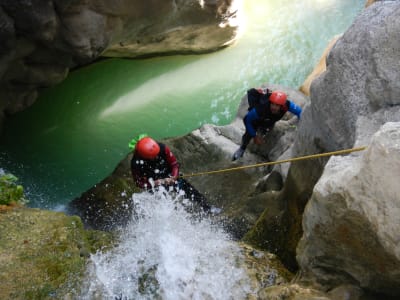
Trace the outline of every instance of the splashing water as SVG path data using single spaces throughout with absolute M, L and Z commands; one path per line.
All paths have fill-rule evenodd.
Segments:
M 188 200 L 180 201 L 161 191 L 154 194 L 146 193 L 136 194 L 132 196 L 136 209 L 136 213 L 129 225 L 120 235 L 120 243 L 112 250 L 106 253 L 97 253 L 91 257 L 92 265 L 89 272 L 88 290 L 83 299 L 91 299 L 99 297 L 105 299 L 243 299 L 251 292 L 249 279 L 245 271 L 239 267 L 242 257 L 239 246 L 229 239 L 228 235 L 208 218 L 195 219 L 185 208 Z

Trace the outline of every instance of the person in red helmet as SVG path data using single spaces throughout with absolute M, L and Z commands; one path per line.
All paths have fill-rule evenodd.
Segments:
M 258 89 L 252 88 L 247 91 L 249 106 L 248 112 L 243 119 L 245 127 L 245 132 L 242 138 L 242 142 L 240 147 L 234 154 L 232 158 L 233 161 L 242 157 L 252 138 L 255 144 L 262 144 L 262 138 L 257 133 L 257 131 L 267 132 L 273 128 L 276 122 L 280 120 L 286 113 L 288 111 L 296 115 L 300 119 L 302 108 L 292 101 L 288 99 L 286 93 L 279 91 L 272 91 L 268 89 Z
M 177 181 L 179 174 L 179 165 L 176 158 L 173 154 L 168 146 L 162 143 L 160 143 L 147 136 L 140 136 L 138 140 L 132 148 L 134 148 L 134 152 L 131 161 L 131 172 L 136 185 L 141 188 L 148 189 L 153 187 L 151 186 L 168 185 L 172 185 Z M 129 145 L 132 146 L 133 142 Z
M 179 177 L 179 164 L 176 158 L 168 146 L 162 143 L 158 142 L 144 134 L 140 135 L 129 143 L 129 148 L 133 150 L 133 155 L 131 161 L 131 172 L 135 183 L 140 189 L 150 190 L 161 185 L 168 187 L 172 187 L 175 191 L 180 190 L 184 191 L 187 197 L 191 200 L 199 204 L 202 209 L 206 212 L 210 212 L 214 214 L 219 212 L 219 209 L 209 205 L 206 197 L 199 192 L 188 182 L 184 179 Z

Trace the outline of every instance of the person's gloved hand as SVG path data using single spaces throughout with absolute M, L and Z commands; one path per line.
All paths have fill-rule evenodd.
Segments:
M 154 186 L 167 185 L 171 185 L 175 184 L 176 180 L 176 178 L 172 178 L 168 177 L 169 178 L 159 179 L 155 180 L 154 182 Z
M 164 179 L 158 179 L 154 181 L 154 186 L 159 186 L 163 184 L 164 184 Z
M 263 144 L 263 140 L 260 136 L 256 135 L 253 139 L 255 144 L 259 145 Z
M 176 180 L 176 178 L 172 178 L 174 177 L 170 178 L 164 178 L 163 180 L 163 184 L 167 185 L 171 185 L 175 184 Z
M 267 88 L 258 88 L 257 91 L 262 94 L 268 95 L 271 94 L 271 90 Z
M 287 121 L 288 123 L 288 124 L 292 126 L 297 124 L 299 121 L 298 117 L 295 116 L 291 118 Z

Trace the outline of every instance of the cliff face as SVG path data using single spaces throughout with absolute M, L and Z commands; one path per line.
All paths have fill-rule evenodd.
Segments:
M 38 96 L 38 89 L 54 85 L 65 79 L 70 69 L 92 62 L 100 56 L 133 57 L 177 53 L 198 53 L 217 50 L 233 41 L 236 33 L 235 28 L 230 26 L 230 21 L 236 17 L 235 4 L 233 0 L 206 1 L 190 0 L 181 1 L 107 0 L 39 1 L 35 0 L 23 1 L 13 1 L 3 0 L 0 5 L 0 122 L 6 114 L 11 114 L 24 109 L 32 104 Z
M 368 289 L 388 294 L 400 295 L 398 271 L 400 264 L 400 250 L 397 242 L 400 225 L 398 220 L 400 192 L 399 185 L 392 179 L 400 176 L 399 154 L 400 86 L 400 3 L 396 1 L 379 1 L 369 6 L 356 20 L 346 33 L 337 42 L 327 58 L 327 70 L 311 84 L 311 104 L 304 113 L 304 120 L 299 129 L 299 137 L 296 144 L 296 153 L 307 153 L 322 150 L 329 151 L 363 145 L 368 146 L 367 151 L 343 157 L 332 157 L 325 166 L 321 161 L 313 167 L 293 165 L 293 173 L 300 175 L 293 179 L 298 187 L 305 183 L 304 176 L 314 169 L 321 168 L 323 173 L 313 191 L 311 199 L 307 204 L 303 219 L 304 233 L 297 251 L 300 266 L 321 283 L 336 284 L 346 282 L 354 282 Z

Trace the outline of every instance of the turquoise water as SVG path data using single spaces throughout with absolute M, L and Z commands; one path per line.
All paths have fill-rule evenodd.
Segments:
M 7 121 L 0 146 L 1 167 L 15 174 L 26 188 L 32 206 L 51 208 L 67 203 L 111 173 L 119 162 L 128 152 L 127 144 L 131 138 L 143 132 L 159 138 L 183 135 L 206 123 L 222 125 L 230 122 L 235 115 L 240 99 L 248 88 L 267 82 L 298 88 L 315 66 L 328 43 L 335 35 L 342 33 L 350 26 L 355 17 L 363 8 L 365 0 L 324 0 L 272 1 L 246 0 L 243 9 L 244 13 L 241 23 L 242 32 L 236 44 L 219 52 L 204 55 L 172 56 L 141 60 L 108 59 L 70 73 L 69 77 L 62 83 L 42 92 L 37 103 L 27 110 L 14 116 Z

